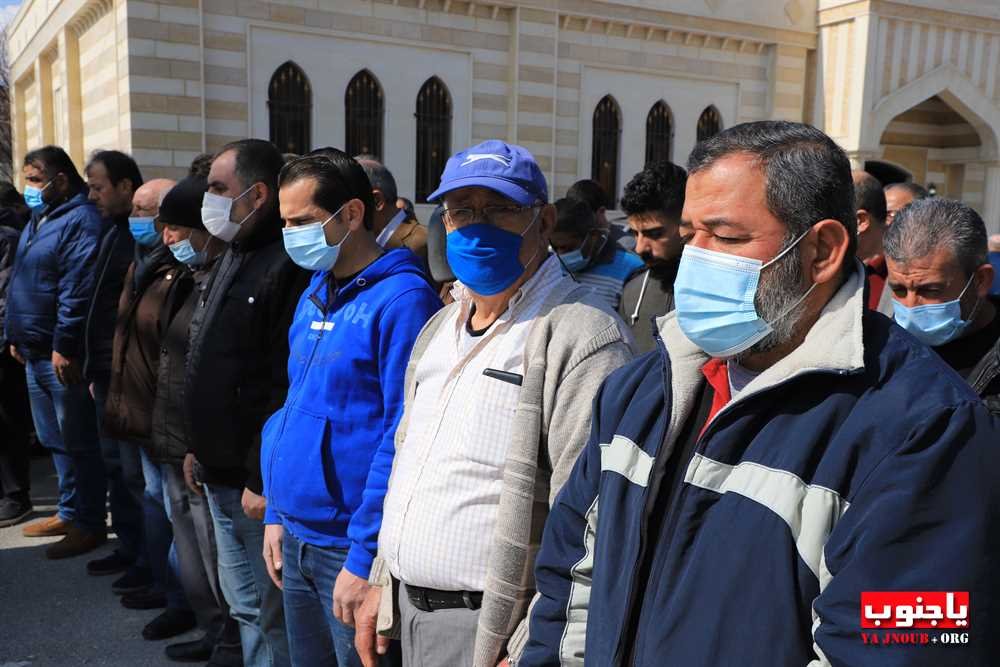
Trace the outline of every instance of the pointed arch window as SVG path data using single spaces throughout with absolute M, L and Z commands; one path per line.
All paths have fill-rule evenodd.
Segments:
M 446 162 L 451 153 L 452 100 L 450 93 L 444 83 L 435 76 L 425 82 L 418 93 L 416 104 L 416 179 L 415 198 L 418 203 L 426 203 L 428 197 L 438 185 Z
M 714 105 L 711 105 L 703 111 L 698 120 L 697 127 L 697 141 L 702 141 L 711 137 L 717 134 L 723 129 L 721 116 Z
M 619 105 L 612 96 L 608 95 L 601 99 L 595 108 L 593 117 L 592 158 L 591 178 L 601 185 L 608 198 L 605 204 L 606 208 L 614 208 L 617 190 L 621 127 L 621 113 Z
M 302 154 L 311 149 L 311 119 L 312 103 L 311 86 L 303 70 L 293 62 L 289 61 L 277 68 L 270 81 L 268 91 L 268 104 L 270 128 L 270 139 L 282 153 Z
M 673 130 L 672 123 L 672 117 L 669 107 L 661 100 L 655 103 L 647 115 L 646 128 L 645 164 L 670 160 Z
M 382 87 L 376 78 L 367 70 L 362 70 L 355 75 L 348 84 L 345 94 L 345 108 L 346 130 L 345 144 L 347 153 L 352 156 L 366 154 L 376 156 L 379 160 L 383 159 L 384 96 Z

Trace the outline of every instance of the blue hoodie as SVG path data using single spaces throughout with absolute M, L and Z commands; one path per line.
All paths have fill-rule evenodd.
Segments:
M 346 569 L 366 579 L 376 552 L 383 504 L 394 454 L 394 434 L 403 410 L 404 375 L 414 341 L 428 319 L 443 306 L 426 279 L 415 254 L 401 248 L 388 252 L 334 293 L 329 271 L 316 272 L 300 299 L 289 332 L 289 388 L 284 406 L 267 421 L 262 432 L 261 466 L 267 503 L 265 523 L 281 524 L 299 540 L 317 547 L 347 549 Z

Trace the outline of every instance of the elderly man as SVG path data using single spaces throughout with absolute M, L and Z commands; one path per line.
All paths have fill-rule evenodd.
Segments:
M 691 154 L 681 232 L 685 245 L 675 287 L 676 310 L 659 320 L 662 351 L 641 358 L 607 380 L 596 403 L 592 435 L 549 517 L 536 569 L 539 596 L 532 608 L 529 642 L 517 665 L 742 665 L 965 665 L 990 663 L 998 648 L 997 581 L 989 556 L 1000 548 L 997 427 L 975 394 L 939 360 L 887 318 L 873 316 L 864 304 L 864 273 L 854 254 L 856 220 L 848 158 L 832 140 L 811 126 L 775 120 L 735 126 L 698 145 Z M 884 645 L 887 636 L 907 632 L 921 599 L 957 632 L 926 626 L 927 647 Z M 899 592 L 898 608 L 861 600 L 881 592 Z M 939 643 L 962 640 L 963 622 L 976 627 L 959 647 Z
M 933 348 L 944 361 L 967 380 L 993 411 L 1000 408 L 1000 359 L 996 347 L 1000 334 L 1000 299 L 989 294 L 995 271 L 987 258 L 987 238 L 984 222 L 974 210 L 961 202 L 936 198 L 916 201 L 901 212 L 887 232 L 885 242 L 889 287 L 892 294 L 896 322 L 924 343 Z
M 374 155 L 360 155 L 354 158 L 364 170 L 371 184 L 374 199 L 373 228 L 378 245 L 388 250 L 407 248 L 419 257 L 423 266 L 427 267 L 427 229 L 418 222 L 406 208 L 399 208 L 395 204 L 398 198 L 396 182 L 392 174 Z
M 268 575 L 263 556 L 265 503 L 260 467 L 261 428 L 268 417 L 283 405 L 287 390 L 288 330 L 299 297 L 308 281 L 308 274 L 293 263 L 283 248 L 278 201 L 278 174 L 285 160 L 272 143 L 249 138 L 226 145 L 212 162 L 201 210 L 203 224 L 209 233 L 230 245 L 219 260 L 191 318 L 186 378 L 184 383 L 188 445 L 199 465 L 196 470 L 198 481 L 203 483 L 214 521 L 219 553 L 219 578 L 232 615 L 240 623 L 245 663 L 250 667 L 290 664 L 280 593 Z
M 634 274 L 624 287 L 619 313 L 632 328 L 640 352 L 647 352 L 656 348 L 654 319 L 674 309 L 673 285 L 677 272 L 682 248 L 678 231 L 680 216 L 684 203 L 684 195 L 687 176 L 683 168 L 667 161 L 649 165 L 633 177 L 626 186 L 621 202 L 631 233 L 635 240 L 635 249 L 645 264 L 647 270 Z
M 106 542 L 106 486 L 94 404 L 83 377 L 87 315 L 96 280 L 96 261 L 105 226 L 94 204 L 87 199 L 87 187 L 69 156 L 59 147 L 48 146 L 28 152 L 23 161 L 26 200 L 33 209 L 32 221 L 22 231 L 8 290 L 5 326 L 12 356 L 26 366 L 32 417 L 39 440 L 52 454 L 59 482 L 59 501 L 56 515 L 25 526 L 23 533 L 30 537 L 67 536 L 47 548 L 47 556 L 59 558 L 83 554 Z
M 891 225 L 900 210 L 914 201 L 926 198 L 930 196 L 928 191 L 920 185 L 910 182 L 888 184 L 884 189 L 887 206 L 886 224 Z
M 865 264 L 869 287 L 868 306 L 888 316 L 892 316 L 892 303 L 890 291 L 886 289 L 886 266 L 883 250 L 883 238 L 886 227 L 886 198 L 881 184 L 876 178 L 864 171 L 852 171 L 852 178 L 854 185 L 854 200 L 857 222 L 857 237 L 856 256 Z
M 547 512 L 587 437 L 591 401 L 604 377 L 631 358 L 629 335 L 623 323 L 589 290 L 563 274 L 560 263 L 546 251 L 555 220 L 543 174 L 531 154 L 523 148 L 492 139 L 457 154 L 448 161 L 434 199 L 443 198 L 449 264 L 457 277 L 455 302 L 433 317 L 417 339 L 406 375 L 404 414 L 396 434 L 396 454 L 384 506 L 378 553 L 370 580 L 376 586 L 357 615 L 357 647 L 366 665 L 375 664 L 374 621 L 380 598 L 389 620 L 399 620 L 404 666 L 455 665 L 494 667 L 524 639 L 523 622 L 534 587 L 531 565 Z

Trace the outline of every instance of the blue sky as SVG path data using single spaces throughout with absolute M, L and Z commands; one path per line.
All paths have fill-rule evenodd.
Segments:
M 20 4 L 20 0 L 0 0 L 0 25 L 6 25 L 15 15 Z

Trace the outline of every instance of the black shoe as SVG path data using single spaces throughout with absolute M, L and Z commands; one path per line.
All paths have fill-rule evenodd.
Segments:
M 30 500 L 18 500 L 10 498 L 5 498 L 0 501 L 0 528 L 14 525 L 24 520 L 32 512 L 33 508 Z
M 240 645 L 232 646 L 224 646 L 217 644 L 214 648 L 211 658 L 205 667 L 244 667 L 242 651 Z
M 87 563 L 87 574 L 94 576 L 102 576 L 115 574 L 127 571 L 134 561 L 125 558 L 116 550 L 104 558 L 93 560 Z
M 139 610 L 145 610 L 166 608 L 166 598 L 165 594 L 148 590 L 144 590 L 139 592 L 123 595 L 121 599 L 122 606 L 128 609 Z
M 206 636 L 197 640 L 169 645 L 165 647 L 165 653 L 167 658 L 173 661 L 182 662 L 204 662 L 210 659 L 213 653 L 213 642 Z
M 152 578 L 148 570 L 136 568 L 131 568 L 127 573 L 112 583 L 112 592 L 118 595 L 124 595 L 139 592 L 149 588 L 152 583 Z
M 143 639 L 153 641 L 171 638 L 184 633 L 192 629 L 197 625 L 194 613 L 187 610 L 167 609 L 146 625 L 142 631 Z

